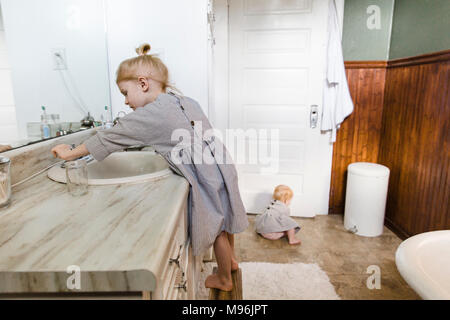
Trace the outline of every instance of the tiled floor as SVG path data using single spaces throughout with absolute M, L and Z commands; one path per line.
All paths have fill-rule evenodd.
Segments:
M 395 234 L 385 227 L 382 236 L 372 238 L 359 236 L 348 232 L 343 228 L 343 215 L 326 215 L 313 218 L 294 218 L 302 228 L 296 235 L 303 243 L 299 246 L 290 246 L 285 238 L 275 241 L 265 239 L 254 232 L 254 215 L 248 214 L 250 225 L 245 232 L 235 235 L 235 250 L 238 260 L 242 262 L 260 262 L 289 263 L 293 262 L 316 263 L 326 272 L 338 295 L 343 299 L 421 299 L 418 295 L 408 286 L 397 270 L 395 263 L 395 252 L 401 241 Z M 381 288 L 369 290 L 366 284 L 367 280 L 374 272 L 367 273 L 367 268 L 372 265 L 380 267 L 381 277 Z

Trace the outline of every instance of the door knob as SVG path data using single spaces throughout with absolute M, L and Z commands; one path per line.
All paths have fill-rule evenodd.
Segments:
M 316 105 L 311 105 L 310 116 L 310 127 L 312 128 L 316 128 L 318 120 L 318 106 Z

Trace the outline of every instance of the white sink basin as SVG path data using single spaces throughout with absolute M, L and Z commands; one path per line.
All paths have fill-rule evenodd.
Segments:
M 145 182 L 153 180 L 172 174 L 167 162 L 163 157 L 151 151 L 138 151 L 134 152 L 117 152 L 110 155 L 101 162 L 94 160 L 87 164 L 88 172 L 88 185 L 105 185 L 126 183 L 135 182 Z M 66 183 L 66 174 L 65 169 L 57 165 L 48 170 L 48 177 L 53 180 L 59 182 Z
M 395 257 L 397 268 L 404 279 L 423 299 L 444 300 L 450 300 L 450 230 L 428 232 L 416 235 L 407 239 L 401 243 L 396 252 L 396 257 Z

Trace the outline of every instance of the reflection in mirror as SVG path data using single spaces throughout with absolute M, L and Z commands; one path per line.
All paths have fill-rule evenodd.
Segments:
M 107 48 L 106 40 L 104 0 L 0 0 L 0 153 L 9 145 L 14 148 L 44 139 L 62 135 L 100 125 L 103 119 L 111 119 Z

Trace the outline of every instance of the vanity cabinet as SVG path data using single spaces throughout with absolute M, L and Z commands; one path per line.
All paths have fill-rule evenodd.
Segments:
M 0 218 L 0 265 L 0 299 L 195 299 L 202 258 L 193 256 L 191 243 L 188 237 L 187 204 L 189 184 L 183 177 L 172 174 L 150 182 L 97 186 L 90 186 L 88 194 L 78 197 L 69 195 L 64 184 L 54 182 L 42 173 L 14 188 L 11 205 L 3 209 Z M 74 290 L 71 282 L 77 272 L 67 270 L 74 266 L 78 268 L 79 288 Z M 38 153 L 48 152 L 48 146 L 33 146 Z M 21 154 L 12 159 L 12 163 L 18 166 Z M 26 158 L 38 158 L 33 153 Z
M 90 186 L 87 194 L 77 197 L 68 194 L 66 185 L 50 180 L 44 170 L 56 161 L 50 151 L 56 144 L 78 144 L 94 134 L 96 130 L 87 130 L 82 132 L 42 142 L 6 152 L 11 161 L 12 183 L 23 182 L 14 187 L 10 206 L 1 209 L 0 222 L 0 299 L 195 299 L 202 258 L 193 256 L 191 243 L 188 237 L 187 204 L 190 183 L 184 178 L 175 174 L 169 174 L 147 182 Z M 72 280 L 78 272 L 79 288 L 74 290 Z
M 198 280 L 200 261 L 202 259 L 193 256 L 191 243 L 188 237 L 187 206 L 185 205 L 182 211 L 179 213 L 176 226 L 171 237 L 171 241 L 167 246 L 167 254 L 163 260 L 159 271 L 156 277 L 156 287 L 154 291 L 150 292 L 143 292 L 143 299 L 181 300 L 191 300 L 195 299 L 196 293 L 196 285 Z
M 148 300 L 195 300 L 198 277 L 200 270 L 202 258 L 193 256 L 191 243 L 188 237 L 187 207 L 186 203 L 176 215 L 176 223 L 170 236 L 163 239 L 170 239 L 160 243 L 161 249 L 165 252 L 158 269 L 153 272 L 156 284 L 154 291 L 130 292 L 41 292 L 28 293 L 24 292 L 20 293 L 0 293 L 0 299 L 131 299 L 135 300 L 139 299 Z

